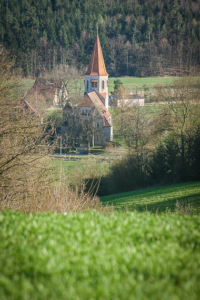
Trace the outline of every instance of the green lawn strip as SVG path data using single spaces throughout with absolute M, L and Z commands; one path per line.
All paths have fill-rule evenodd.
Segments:
M 54 159 L 52 161 L 52 167 L 57 175 L 60 173 L 60 170 L 66 174 L 72 172 L 74 168 L 79 169 L 77 170 L 82 170 L 82 163 L 79 162 L 81 161 L 62 161 Z
M 116 79 L 120 79 L 122 81 L 123 85 L 131 89 L 135 89 L 144 90 L 144 87 L 148 88 L 152 88 L 156 86 L 154 85 L 160 84 L 164 85 L 172 83 L 173 81 L 178 79 L 178 77 L 163 77 L 157 78 L 159 77 L 151 78 L 144 78 L 126 77 L 122 77 L 116 78 L 113 77 L 109 78 L 109 90 L 111 93 L 114 89 L 114 82 Z
M 31 89 L 35 81 L 36 80 L 26 79 L 19 79 L 19 86 L 15 88 L 16 95 L 23 95 Z
M 101 176 L 105 175 L 108 171 L 109 164 L 105 161 L 102 161 L 98 159 L 88 156 L 84 156 L 79 160 L 74 161 L 70 160 L 70 156 L 69 156 L 68 160 L 66 160 L 52 159 L 50 168 L 52 168 L 55 178 L 59 179 L 59 177 L 61 173 L 68 178 L 69 182 L 72 182 L 74 178 L 80 177 L 85 178 L 90 178 L 94 174 Z
M 167 85 L 171 83 L 175 80 L 179 79 L 179 77 L 149 77 L 144 78 L 128 77 L 109 77 L 109 82 L 108 89 L 109 87 L 109 92 L 112 92 L 114 89 L 114 82 L 116 79 L 120 79 L 122 81 L 123 85 L 129 87 L 127 88 L 133 89 L 136 93 L 136 90 L 144 90 L 144 88 L 153 88 L 158 84 Z M 80 78 L 71 80 L 67 80 L 66 82 L 70 93 L 76 93 L 76 92 L 80 93 L 84 93 L 84 77 Z M 21 82 L 23 86 L 23 89 L 28 90 L 32 87 L 35 81 L 34 79 L 22 79 Z M 197 79 L 200 77 L 193 77 Z
M 179 203 L 185 207 L 186 205 L 190 204 L 196 209 L 200 209 L 200 182 L 196 182 L 192 183 L 180 184 L 156 188 L 150 188 L 131 192 L 101 197 L 101 201 L 105 204 L 113 204 L 116 209 L 123 210 L 125 209 L 134 210 L 136 209 L 140 211 L 149 210 L 153 212 L 157 211 L 159 212 L 166 211 L 166 209 L 171 209 L 169 210 L 174 211 L 176 207 L 176 202 L 179 201 Z
M 56 127 L 58 127 L 62 126 L 63 120 L 62 121 L 63 117 L 63 110 L 61 109 L 47 109 L 45 112 L 45 118 L 47 121 L 51 121 L 52 120 L 55 124 Z
M 85 87 L 84 84 L 84 77 L 80 77 L 82 78 L 76 78 L 69 80 L 68 78 L 66 82 L 69 93 L 69 94 L 78 93 L 84 94 Z
M 104 300 L 116 299 L 153 300 L 166 300 L 170 299 L 179 300 L 198 300 L 200 295 L 200 287 L 199 283 L 200 277 L 200 216 L 183 216 L 176 214 L 171 215 L 167 214 L 133 213 L 118 212 L 107 214 L 94 212 L 80 213 L 69 213 L 65 216 L 53 213 L 43 214 L 25 214 L 7 211 L 9 212 L 0 212 L 0 290 L 1 300 L 42 300 L 46 299 L 51 300 L 99 299 Z
M 139 107 L 143 116 L 147 118 L 153 118 L 157 116 L 161 111 L 163 107 L 162 105 L 156 106 L 153 104 L 148 105 L 150 106 Z M 113 124 L 116 125 L 119 119 L 119 115 L 121 114 L 121 108 L 115 107 L 111 107 L 113 108 L 109 108 L 109 112 L 112 114 L 113 118 Z M 136 108 L 132 108 L 133 111 Z
M 33 79 L 23 79 L 25 80 L 21 80 L 21 83 L 24 88 L 31 89 L 33 87 L 35 80 Z
M 83 175 L 84 171 L 84 166 L 87 164 L 83 162 L 85 161 L 80 160 L 74 161 L 64 161 L 53 159 L 52 162 L 52 167 L 55 177 L 59 179 L 61 173 L 65 176 L 71 181 L 71 180 L 75 174 L 76 175 L 80 174 L 80 176 Z

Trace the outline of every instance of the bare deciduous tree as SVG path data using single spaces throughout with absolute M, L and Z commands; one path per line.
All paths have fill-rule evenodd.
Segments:
M 138 152 L 142 152 L 144 148 L 151 140 L 151 136 L 152 122 L 151 113 L 146 114 L 148 113 L 144 108 L 137 105 L 138 104 L 130 105 L 125 102 L 126 95 L 123 92 L 121 95 L 121 107 L 117 107 L 117 113 L 115 117 L 115 127 L 116 125 L 118 135 L 123 139 L 128 147 L 130 153 L 131 151 Z M 122 91 L 121 87 L 120 89 L 121 93 Z
M 192 78 L 182 78 L 182 79 L 174 81 L 173 85 L 167 88 L 161 87 L 157 88 L 155 96 L 158 102 L 162 104 L 160 112 L 157 118 L 157 122 L 155 128 L 155 133 L 160 135 L 165 134 L 172 134 L 178 142 L 179 147 L 179 151 L 181 159 L 181 167 L 182 180 L 184 180 L 185 169 L 186 163 L 190 163 L 188 160 L 190 156 L 189 154 L 191 151 L 191 140 L 193 136 L 197 130 L 200 124 L 200 83 L 198 79 Z
M 42 175 L 45 171 L 43 158 L 48 154 L 51 148 L 49 144 L 49 134 L 46 130 L 45 125 L 41 123 L 41 116 L 27 102 L 16 95 L 16 89 L 19 85 L 15 80 L 12 68 L 13 64 L 5 53 L 0 55 L 0 128 L 0 197 L 4 197 L 9 195 L 9 198 L 24 198 L 26 194 L 27 196 L 29 183 L 34 180 L 37 186 L 37 179 L 42 180 Z

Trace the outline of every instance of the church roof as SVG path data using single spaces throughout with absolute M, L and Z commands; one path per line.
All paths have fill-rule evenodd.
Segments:
M 89 94 L 86 94 L 81 102 L 78 106 L 79 107 L 94 107 L 94 105 L 89 96 L 87 95 Z
M 100 93 L 101 95 L 104 99 L 105 101 L 106 97 L 106 93 Z
M 79 107 L 95 107 L 98 111 L 101 116 L 107 118 L 111 116 L 111 115 L 106 108 L 102 102 L 101 98 L 102 96 L 98 93 L 94 91 L 95 92 L 91 92 L 87 94 L 86 94 L 82 101 L 78 106 Z
M 89 65 L 87 71 L 85 75 L 92 75 L 103 76 L 107 76 L 108 74 L 106 70 L 106 69 L 103 56 L 101 47 L 99 38 L 97 35 L 95 43 L 91 57 Z

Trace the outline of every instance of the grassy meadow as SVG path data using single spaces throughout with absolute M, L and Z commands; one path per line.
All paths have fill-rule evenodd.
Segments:
M 177 214 L 171 215 L 167 214 L 133 213 L 118 212 L 107 214 L 95 212 L 77 213 L 70 213 L 63 215 L 53 213 L 39 214 L 24 214 L 17 212 L 8 212 L 0 212 L 0 224 L 1 228 L 0 235 L 0 290 L 1 300 L 15 300 L 73 299 L 99 299 L 104 300 L 108 299 L 163 300 L 173 299 L 178 300 L 198 300 L 200 295 L 200 287 L 199 283 L 200 277 L 200 216 L 185 216 Z
M 62 109 L 58 108 L 60 109 L 47 109 L 45 112 L 45 118 L 50 121 L 51 120 L 53 121 L 56 127 L 58 127 L 62 126 L 62 122 L 63 114 Z
M 23 91 L 28 91 L 33 87 L 35 80 L 33 79 L 22 79 L 20 80 L 21 88 Z
M 176 205 L 180 206 L 184 209 L 185 208 L 191 209 L 195 212 L 200 212 L 200 182 L 193 182 L 189 183 L 179 184 L 161 187 L 143 189 L 141 190 L 130 192 L 113 195 L 101 197 L 102 202 L 107 205 L 113 205 L 115 209 L 120 210 L 127 210 L 132 211 L 136 210 L 142 212 L 147 210 L 151 212 L 163 212 L 170 211 L 174 212 L 177 208 Z
M 118 78 L 112 77 L 110 78 L 109 79 L 109 92 L 113 92 L 114 90 L 114 82 L 116 79 L 120 79 L 125 87 L 126 87 L 136 93 L 138 91 L 142 91 L 146 89 L 146 88 L 150 89 L 155 87 L 155 86 L 159 84 L 164 85 L 169 85 L 175 80 L 179 78 L 180 77 L 164 77 L 146 78 L 126 77 L 120 77 Z
M 82 180 L 86 180 L 88 178 L 92 178 L 98 176 L 102 176 L 108 173 L 109 169 L 109 161 L 108 163 L 106 159 L 97 158 L 92 156 L 85 156 L 79 157 L 75 159 L 74 160 L 73 156 L 67 155 L 68 156 L 63 156 L 63 160 L 57 159 L 53 159 L 51 160 L 51 164 L 49 166 L 52 170 L 54 175 L 55 181 L 55 182 L 59 182 L 61 176 L 65 177 L 70 185 L 70 186 L 75 187 L 81 184 Z
M 108 86 L 109 92 L 113 92 L 114 90 L 114 82 L 116 79 L 120 79 L 125 87 L 126 87 L 135 92 L 138 91 L 143 91 L 146 89 L 151 89 L 155 87 L 157 85 L 169 85 L 175 80 L 180 78 L 178 77 L 164 77 L 146 78 L 126 77 L 109 77 L 109 82 Z M 73 93 L 73 92 L 78 91 L 76 92 L 84 94 L 84 77 L 80 79 L 71 80 L 67 80 L 67 83 L 69 91 Z M 30 90 L 30 89 L 33 85 L 35 81 L 36 80 L 30 79 L 24 79 L 21 81 L 24 90 Z

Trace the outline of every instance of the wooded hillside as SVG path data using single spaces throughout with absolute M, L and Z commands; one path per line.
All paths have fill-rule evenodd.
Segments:
M 96 34 L 96 28 L 98 22 L 101 44 L 108 72 L 113 76 L 153 76 L 176 75 L 194 75 L 200 71 L 200 0 L 86 0 L 39 0 L 0 0 L 0 41 L 17 59 L 17 64 L 22 70 L 23 75 L 39 76 L 43 71 L 51 71 L 57 64 L 67 64 L 75 66 L 84 71 L 89 61 Z

